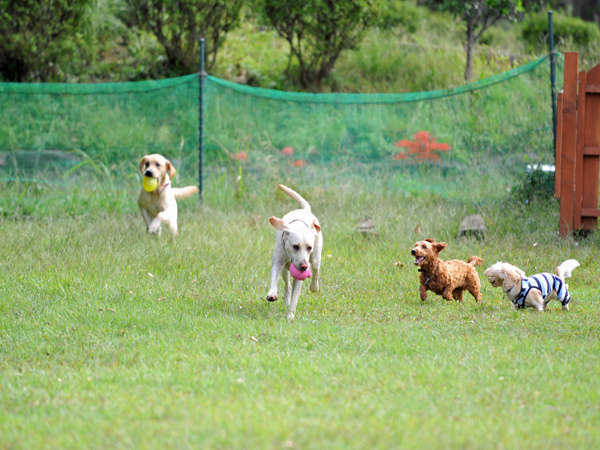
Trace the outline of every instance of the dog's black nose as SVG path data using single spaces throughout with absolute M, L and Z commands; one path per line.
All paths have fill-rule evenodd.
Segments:
M 146 170 L 144 174 L 144 176 L 153 177 L 153 173 L 149 170 Z
M 416 252 L 413 248 L 413 250 L 411 250 L 411 254 L 414 255 L 416 254 Z
M 308 264 L 301 264 L 300 266 L 300 270 L 302 271 L 306 271 L 308 268 Z

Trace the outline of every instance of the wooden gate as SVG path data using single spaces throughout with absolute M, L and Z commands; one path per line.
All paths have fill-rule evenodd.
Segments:
M 587 72 L 578 72 L 578 54 L 574 52 L 565 53 L 563 92 L 558 93 L 557 102 L 556 165 L 555 178 L 555 197 L 560 199 L 559 233 L 563 237 L 571 232 L 581 230 L 595 230 L 600 212 L 598 201 L 600 158 L 600 64 Z

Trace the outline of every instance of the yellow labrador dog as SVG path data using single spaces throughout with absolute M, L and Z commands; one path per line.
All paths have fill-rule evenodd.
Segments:
M 151 154 L 143 157 L 139 164 L 139 169 L 142 176 L 152 177 L 158 180 L 158 186 L 154 191 L 150 192 L 142 189 L 138 198 L 138 204 L 147 226 L 147 231 L 152 234 L 161 235 L 161 223 L 166 223 L 173 237 L 178 233 L 177 219 L 178 213 L 176 199 L 181 199 L 192 195 L 198 192 L 197 186 L 189 186 L 181 188 L 173 188 L 171 185 L 171 178 L 175 175 L 176 171 L 171 162 L 159 154 Z
M 287 307 L 287 316 L 290 320 L 294 319 L 298 299 L 300 295 L 303 280 L 312 276 L 310 290 L 314 292 L 318 291 L 323 237 L 318 219 L 312 214 L 310 204 L 296 192 L 280 183 L 277 187 L 299 203 L 300 208 L 289 212 L 281 218 L 270 216 L 269 221 L 276 230 L 276 236 L 272 259 L 270 286 L 266 299 L 271 302 L 277 300 L 277 284 L 279 277 L 283 275 L 285 286 L 285 303 Z M 291 292 L 289 278 L 291 273 L 294 278 Z M 309 271 L 312 266 L 312 273 Z

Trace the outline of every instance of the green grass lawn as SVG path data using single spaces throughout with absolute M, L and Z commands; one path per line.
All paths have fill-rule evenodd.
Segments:
M 437 198 L 315 187 L 302 190 L 323 225 L 324 241 L 321 293 L 302 292 L 295 321 L 287 322 L 283 301 L 265 303 L 274 231 L 267 222 L 268 215 L 282 215 L 295 204 L 272 191 L 272 199 L 215 205 L 216 192 L 208 192 L 204 208 L 189 200 L 181 201 L 180 234 L 175 243 L 164 234 L 159 240 L 146 235 L 133 198 L 125 212 L 94 211 L 63 219 L 55 212 L 43 218 L 0 221 L 0 448 L 407 448 L 594 448 L 600 444 L 600 361 L 598 236 L 579 241 L 557 239 L 557 205 L 482 204 L 478 209 L 488 222 L 488 237 L 485 243 L 454 238 L 461 218 L 474 206 Z M 563 313 L 555 301 L 545 313 L 514 311 L 502 292 L 483 280 L 483 304 L 477 305 L 468 293 L 462 305 L 431 294 L 424 303 L 418 297 L 418 274 L 409 251 L 414 241 L 431 236 L 449 243 L 444 259 L 481 255 L 486 262 L 477 271 L 498 260 L 512 261 L 529 273 L 553 269 L 562 260 L 575 257 L 582 263 L 569 283 L 573 299 L 570 313 Z M 367 240 L 353 230 L 364 214 L 374 218 L 379 236 Z

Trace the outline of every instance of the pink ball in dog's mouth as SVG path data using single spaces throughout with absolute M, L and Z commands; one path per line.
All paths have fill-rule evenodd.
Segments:
M 301 271 L 295 267 L 293 263 L 290 263 L 289 269 L 292 276 L 294 278 L 301 281 L 312 276 L 311 272 L 309 267 L 305 271 Z

